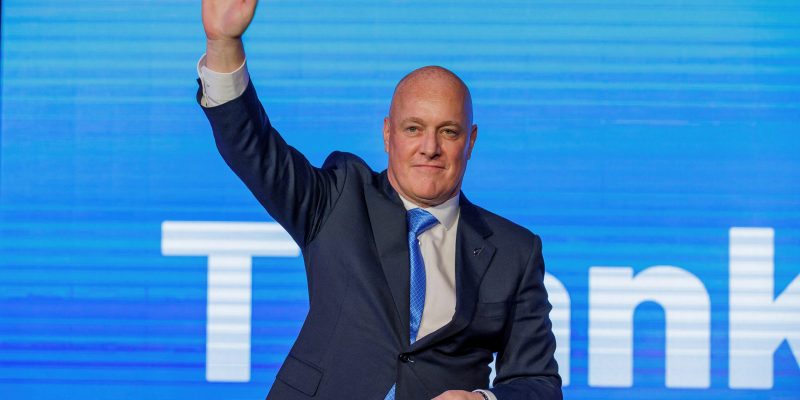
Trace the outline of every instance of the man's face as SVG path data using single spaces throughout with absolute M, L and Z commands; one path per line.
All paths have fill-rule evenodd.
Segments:
M 471 104 L 468 93 L 461 83 L 447 75 L 435 75 L 412 76 L 398 86 L 393 98 L 390 115 L 385 118 L 383 133 L 385 150 L 388 154 L 388 177 L 394 189 L 406 198 L 418 205 L 426 207 L 440 204 L 459 193 L 465 171 L 477 134 L 477 126 L 472 125 Z

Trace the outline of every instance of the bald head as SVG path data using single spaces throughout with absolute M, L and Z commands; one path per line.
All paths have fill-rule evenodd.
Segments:
M 433 206 L 444 202 L 458 194 L 465 171 L 477 134 L 477 126 L 472 123 L 472 103 L 468 88 L 460 78 L 447 69 L 436 66 L 428 66 L 413 71 L 404 77 L 396 86 L 388 116 L 384 120 L 383 139 L 389 162 L 387 173 L 390 184 L 401 196 L 422 207 Z
M 453 100 L 461 101 L 463 104 L 464 115 L 469 119 L 465 123 L 470 126 L 472 122 L 472 103 L 470 91 L 467 86 L 455 73 L 441 66 L 426 66 L 417 69 L 409 73 L 401 79 L 395 87 L 389 112 L 390 117 L 396 111 L 398 104 L 402 101 L 414 101 L 414 96 L 424 96 L 426 93 L 436 95 L 452 96 Z

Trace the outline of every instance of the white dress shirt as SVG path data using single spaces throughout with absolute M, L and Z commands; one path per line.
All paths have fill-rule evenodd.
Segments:
M 418 236 L 420 248 L 425 265 L 426 279 L 426 290 L 424 307 L 417 340 L 435 331 L 450 322 L 455 312 L 456 298 L 455 265 L 456 236 L 460 213 L 459 194 L 441 204 L 424 209 L 432 214 L 440 222 Z M 228 73 L 218 73 L 206 67 L 206 56 L 202 55 L 197 65 L 197 70 L 201 81 L 202 91 L 201 105 L 208 108 L 221 105 L 242 95 L 250 82 L 250 76 L 245 62 L 235 71 Z M 420 207 L 400 195 L 406 210 Z M 484 394 L 491 400 L 497 400 L 492 392 L 484 390 L 475 390 Z
M 435 217 L 439 223 L 420 234 L 418 238 L 421 252 L 425 266 L 426 289 L 424 307 L 419 330 L 417 340 L 429 334 L 450 322 L 455 312 L 456 300 L 455 271 L 455 261 L 456 235 L 460 209 L 458 201 L 460 196 L 456 196 L 436 206 L 423 208 Z M 420 207 L 400 195 L 406 210 Z

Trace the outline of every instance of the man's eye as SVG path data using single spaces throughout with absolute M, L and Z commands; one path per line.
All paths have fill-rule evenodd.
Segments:
M 418 129 L 417 127 L 408 127 L 407 126 L 406 131 L 411 133 L 415 133 L 419 130 Z
M 454 137 L 458 136 L 458 131 L 451 129 L 446 129 L 443 131 L 446 136 L 450 137 Z

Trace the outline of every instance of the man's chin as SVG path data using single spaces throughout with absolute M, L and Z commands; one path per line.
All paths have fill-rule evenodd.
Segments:
M 452 197 L 452 194 L 448 193 L 434 192 L 414 192 L 414 202 L 420 204 L 424 204 L 425 207 L 435 206 L 443 203 Z

